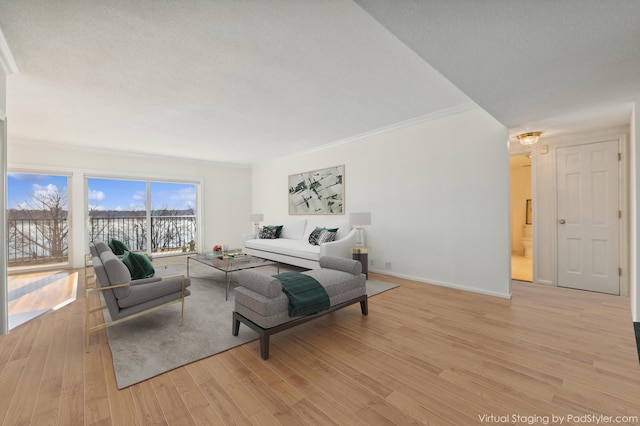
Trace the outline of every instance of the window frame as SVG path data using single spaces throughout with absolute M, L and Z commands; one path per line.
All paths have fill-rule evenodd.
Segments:
M 175 251 L 165 253 L 161 252 L 153 252 L 153 247 L 151 235 L 153 217 L 151 188 L 153 183 L 161 183 L 185 185 L 194 185 L 195 205 L 193 209 L 193 215 L 195 218 L 195 251 L 198 251 L 203 237 L 203 228 L 201 220 L 202 204 L 201 199 L 202 183 L 202 179 L 195 179 L 168 177 L 159 178 L 144 176 L 108 175 L 96 173 L 85 173 L 84 178 L 85 206 L 84 210 L 86 227 L 85 228 L 85 238 L 88 243 L 91 239 L 90 231 L 91 221 L 89 214 L 89 183 L 90 179 L 102 179 L 126 181 L 135 181 L 145 183 L 146 198 L 145 201 L 145 228 L 146 234 L 144 237 L 146 244 L 144 250 L 147 254 L 160 257 L 181 254 Z

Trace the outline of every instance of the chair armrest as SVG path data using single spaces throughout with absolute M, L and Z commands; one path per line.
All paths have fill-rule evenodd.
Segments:
M 179 293 L 183 297 L 189 295 L 187 288 L 191 282 L 183 275 L 173 275 L 171 276 L 163 277 L 164 279 L 153 282 L 149 282 L 133 286 L 131 286 L 131 293 L 127 296 L 123 298 L 118 298 L 118 306 L 122 309 L 131 307 L 147 303 L 155 304 L 159 298 L 173 294 Z
M 172 275 L 160 277 L 161 282 L 163 280 L 165 280 L 175 278 L 180 278 L 184 279 L 185 277 L 185 275 L 183 274 L 174 274 L 176 275 Z
M 177 275 L 172 275 L 161 277 L 156 277 L 148 278 L 144 279 L 134 280 L 130 282 L 116 285 L 99 287 L 92 287 L 89 289 L 104 291 L 104 290 L 120 288 L 131 286 L 147 284 L 161 281 L 169 279 L 180 278 L 183 280 L 183 288 L 184 286 L 184 282 L 185 274 L 175 274 Z
M 160 281 L 171 279 L 175 279 L 177 278 L 181 279 L 181 291 L 184 298 L 185 287 L 186 289 L 185 281 L 186 283 L 185 275 L 183 274 L 174 274 L 176 275 L 172 275 L 161 277 Z
M 87 292 L 92 291 L 101 291 L 108 290 L 130 286 L 130 283 L 125 283 L 121 284 L 109 286 L 97 287 L 92 287 L 86 288 Z

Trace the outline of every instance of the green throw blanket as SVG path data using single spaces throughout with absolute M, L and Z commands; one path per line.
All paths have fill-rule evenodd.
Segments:
M 330 301 L 328 295 L 322 285 L 318 281 L 311 277 L 297 272 L 287 272 L 273 276 L 281 281 L 283 292 L 289 297 L 288 312 L 290 317 L 312 314 L 329 309 L 330 305 Z

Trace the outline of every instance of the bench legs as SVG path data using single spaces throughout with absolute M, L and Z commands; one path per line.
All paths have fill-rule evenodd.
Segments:
M 359 302 L 362 315 L 368 315 L 368 298 L 366 294 L 334 306 L 327 310 L 315 314 L 307 315 L 267 329 L 261 327 L 237 312 L 233 311 L 232 332 L 232 336 L 237 336 L 239 332 L 240 323 L 243 323 L 258 333 L 260 338 L 260 347 L 261 357 L 266 361 L 269 357 L 269 339 L 271 335 L 295 326 L 334 311 Z
M 238 336 L 239 332 L 240 323 L 242 322 L 255 331 L 259 334 L 260 340 L 260 345 L 261 355 L 264 360 L 268 359 L 269 355 L 269 336 L 277 331 L 271 332 L 269 331 L 273 329 L 264 329 L 240 314 L 234 311 L 233 314 L 233 321 L 232 336 Z
M 368 298 L 363 299 L 365 300 L 360 301 L 361 311 L 362 314 L 364 315 L 368 315 Z

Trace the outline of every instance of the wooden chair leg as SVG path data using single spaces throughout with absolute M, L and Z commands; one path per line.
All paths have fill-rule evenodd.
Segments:
M 267 360 L 269 357 L 269 335 L 265 334 L 264 334 L 260 336 L 260 344 L 261 356 L 263 360 Z
M 238 336 L 239 333 L 240 321 L 235 315 L 235 312 L 234 315 L 232 327 L 232 335 L 234 336 Z
M 368 298 L 366 298 L 360 302 L 361 309 L 361 313 L 364 315 L 368 315 Z

